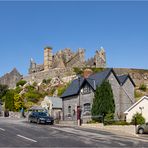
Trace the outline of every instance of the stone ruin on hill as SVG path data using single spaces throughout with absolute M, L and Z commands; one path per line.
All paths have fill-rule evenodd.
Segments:
M 44 63 L 42 64 L 36 64 L 36 63 L 32 58 L 30 61 L 29 74 L 37 73 L 43 71 L 47 71 L 55 69 L 63 69 L 77 67 L 88 67 L 105 68 L 106 66 L 106 56 L 105 51 L 103 47 L 102 46 L 99 52 L 97 49 L 95 56 L 87 60 L 85 60 L 85 50 L 81 48 L 79 48 L 77 52 L 73 52 L 70 48 L 65 48 L 64 50 L 60 50 L 55 54 L 53 55 L 51 47 L 45 47 L 44 50 Z

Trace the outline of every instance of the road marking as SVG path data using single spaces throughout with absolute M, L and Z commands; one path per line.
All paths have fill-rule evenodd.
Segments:
M 51 128 L 66 132 L 74 134 L 82 135 L 83 136 L 87 136 L 85 135 L 92 137 L 90 138 L 99 137 L 104 138 L 108 137 L 108 136 L 101 134 L 97 133 L 93 133 L 85 131 L 75 129 L 69 128 L 61 128 L 55 127 L 51 127 Z
M 26 137 L 18 134 L 17 136 L 25 139 L 33 142 L 38 142 L 36 140 L 29 138 Z
M 119 142 L 116 143 L 119 144 L 121 146 L 126 146 L 126 144 Z
M 5 129 L 1 128 L 0 129 L 1 131 L 5 131 Z

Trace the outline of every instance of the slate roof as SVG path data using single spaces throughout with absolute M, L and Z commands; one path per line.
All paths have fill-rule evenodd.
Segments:
M 86 79 L 88 83 L 89 83 L 94 90 L 95 90 L 97 85 L 98 86 L 104 81 L 102 80 L 106 80 L 111 72 L 113 72 L 113 69 L 110 68 L 104 71 L 100 72 L 99 72 L 90 76 Z
M 130 79 L 134 86 L 135 86 L 135 84 L 131 78 L 129 75 L 127 75 L 117 76 L 113 69 L 111 68 L 109 68 L 101 72 L 96 73 L 92 75 L 91 75 L 87 78 L 86 79 L 82 77 L 80 79 L 80 83 L 79 85 L 79 80 L 77 79 L 73 80 L 69 87 L 67 89 L 62 95 L 61 98 L 64 98 L 70 96 L 77 95 L 79 93 L 80 89 L 84 82 L 86 82 L 91 86 L 93 90 L 96 90 L 96 86 L 99 86 L 102 82 L 108 78 L 111 72 L 113 73 L 117 80 L 119 84 L 119 85 L 123 85 L 127 79 L 128 78 L 130 78 Z
M 58 97 L 52 97 L 46 96 L 46 98 L 48 98 L 52 103 L 52 108 L 62 108 L 62 99 Z
M 62 95 L 61 98 L 63 98 L 67 96 L 72 96 L 78 94 L 79 91 L 84 81 L 84 78 L 82 77 L 79 78 L 81 79 L 77 79 L 73 80 L 71 84 L 70 85 Z
M 134 86 L 136 86 L 129 74 L 125 74 L 127 75 L 123 75 L 117 76 L 119 81 L 120 81 L 120 85 L 123 85 L 126 81 L 128 78 L 129 78 L 131 82 L 132 82 Z

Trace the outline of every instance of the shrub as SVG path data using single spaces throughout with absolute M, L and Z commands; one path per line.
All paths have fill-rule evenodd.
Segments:
M 50 83 L 52 79 L 50 78 L 46 79 L 44 79 L 43 78 L 42 83 L 46 84 L 49 84 Z
M 141 84 L 139 88 L 140 90 L 145 91 L 147 90 L 147 86 L 145 84 Z
M 81 75 L 83 72 L 84 71 L 77 67 L 74 67 L 74 71 L 77 75 Z
M 43 78 L 42 83 L 45 83 L 46 85 L 46 79 L 44 79 Z
M 22 86 L 27 83 L 25 80 L 21 80 L 17 82 L 16 85 L 16 86 L 20 86 L 21 85 Z
M 145 123 L 145 119 L 142 115 L 141 113 L 137 113 L 133 115 L 132 119 L 131 124 L 135 125 L 135 124 L 139 125 L 137 124 L 144 124 Z
M 104 119 L 104 125 L 106 125 L 113 124 L 114 120 L 113 121 L 114 117 L 114 114 L 113 113 L 110 113 L 106 114 L 106 115 Z
M 15 92 L 19 94 L 23 89 L 18 86 L 15 88 Z
M 98 122 L 94 120 L 89 120 L 91 121 L 87 121 L 87 125 L 88 124 L 98 123 Z
M 94 68 L 96 67 L 90 69 L 95 73 L 100 72 L 104 70 L 104 68 Z
M 144 95 L 140 92 L 135 90 L 134 93 L 135 98 L 139 98 L 143 96 Z

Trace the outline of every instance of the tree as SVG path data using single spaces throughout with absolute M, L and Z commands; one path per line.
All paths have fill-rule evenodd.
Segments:
M 5 109 L 9 109 L 10 111 L 14 111 L 15 110 L 14 103 L 14 94 L 15 94 L 14 90 L 10 89 L 12 90 L 7 91 L 6 95 L 5 96 Z
M 4 95 L 5 97 L 5 95 L 8 90 L 8 86 L 6 85 L 4 85 L 0 84 L 0 98 L 1 100 Z
M 20 81 L 16 83 L 16 86 L 20 86 L 21 85 L 22 86 L 28 82 L 24 80 L 20 80 Z
M 93 101 L 92 110 L 91 109 L 92 116 L 104 115 L 102 116 L 104 116 L 109 113 L 114 113 L 115 111 L 115 105 L 113 95 L 112 89 L 110 83 L 107 81 L 103 81 L 101 85 L 100 86 L 100 87 L 97 86 L 94 99 Z
M 24 109 L 24 103 L 23 99 L 19 94 L 15 94 L 14 97 L 14 104 L 15 110 L 19 111 L 23 106 Z
M 142 115 L 142 114 L 137 112 L 137 113 L 133 115 L 131 123 L 134 124 L 138 124 L 136 125 L 140 124 L 144 124 L 145 123 L 145 119 Z

